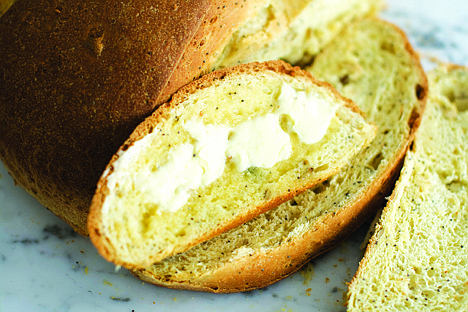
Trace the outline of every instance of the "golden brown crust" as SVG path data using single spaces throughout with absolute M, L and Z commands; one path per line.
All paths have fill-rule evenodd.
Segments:
M 266 0 L 249 1 L 223 0 L 212 0 L 202 23 L 182 56 L 182 61 L 178 65 L 170 79 L 166 81 L 165 91 L 162 95 L 159 102 L 167 101 L 169 97 L 182 86 L 194 80 L 211 71 L 214 64 L 221 55 L 233 32 L 238 28 L 249 18 L 255 15 L 262 5 Z
M 98 180 L 111 157 L 137 125 L 148 116 L 177 89 L 208 71 L 216 56 L 211 53 L 221 49 L 231 34 L 253 11 L 250 3 L 241 6 L 235 1 L 210 0 L 120 1 L 74 1 L 18 0 L 0 20 L 0 102 L 0 157 L 14 180 L 34 196 L 44 205 L 71 225 L 81 234 L 87 235 L 86 220 L 89 206 Z M 213 41 L 202 43 L 202 36 L 211 37 Z
M 406 50 L 412 59 L 414 69 L 419 77 L 417 96 L 418 102 L 407 122 L 409 126 L 409 131 L 405 142 L 402 142 L 400 150 L 396 151 L 393 160 L 389 161 L 390 165 L 385 172 L 362 191 L 362 195 L 339 210 L 322 216 L 300 237 L 271 250 L 267 253 L 256 251 L 252 257 L 242 258 L 222 266 L 217 270 L 204 275 L 198 279 L 179 281 L 175 279 L 163 279 L 149 270 L 137 269 L 131 272 L 139 278 L 156 285 L 172 288 L 221 293 L 246 291 L 266 286 L 286 277 L 295 272 L 311 259 L 331 249 L 340 243 L 375 213 L 379 209 L 383 207 L 386 201 L 385 197 L 390 194 L 401 169 L 405 155 L 413 140 L 419 125 L 426 104 L 428 93 L 428 81 L 418 57 L 403 32 L 393 24 L 385 22 L 396 30 L 401 35 Z
M 344 102 L 346 106 L 357 112 L 361 112 L 352 101 L 341 96 L 330 84 L 317 80 L 309 73 L 282 61 L 269 61 L 261 63 L 257 62 L 240 65 L 213 72 L 185 86 L 175 93 L 170 101 L 162 105 L 149 117 L 139 125 L 113 157 L 99 183 L 91 205 L 88 223 L 89 232 L 91 240 L 103 257 L 109 261 L 128 268 L 135 268 L 134 264 L 127 263 L 118 258 L 111 244 L 101 232 L 102 217 L 101 208 L 109 191 L 107 187 L 107 178 L 113 171 L 113 164 L 119 157 L 119 153 L 126 150 L 137 141 L 141 139 L 154 130 L 158 124 L 163 123 L 165 119 L 169 119 L 171 110 L 180 105 L 184 105 L 185 99 L 195 92 L 213 85 L 218 80 L 225 79 L 230 76 L 241 75 L 245 73 L 255 74 L 268 71 L 293 77 L 299 79 L 305 79 L 319 87 L 327 90 L 338 100 Z M 322 171 L 315 181 L 309 181 L 305 184 L 300 186 L 292 186 L 288 193 L 273 198 L 262 205 L 249 210 L 222 224 L 194 240 L 189 245 L 175 246 L 171 253 L 173 254 L 182 252 L 194 246 L 233 228 L 291 199 L 300 193 L 327 179 L 331 175 L 337 173 L 341 166 L 345 164 L 344 162 L 338 167 L 332 168 Z M 148 255 L 148 265 L 161 260 L 168 255 Z

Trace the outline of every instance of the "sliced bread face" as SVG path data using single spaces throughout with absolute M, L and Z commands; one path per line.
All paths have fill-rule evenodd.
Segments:
M 131 268 L 147 266 L 191 247 L 246 221 L 288 200 L 337 172 L 354 155 L 375 137 L 376 128 L 366 122 L 355 105 L 338 94 L 330 85 L 316 80 L 308 73 L 279 60 L 263 63 L 251 63 L 212 73 L 185 87 L 138 127 L 110 162 L 100 181 L 90 210 L 89 227 L 91 239 L 103 256 L 116 264 Z
M 412 140 L 425 104 L 427 89 L 427 80 L 418 59 L 403 33 L 393 25 L 376 19 L 368 19 L 353 25 L 343 33 L 318 56 L 311 70 L 316 77 L 332 82 L 341 93 L 356 102 L 367 117 L 379 127 L 378 133 L 371 145 L 357 155 L 337 174 L 291 200 L 228 232 L 195 247 L 181 254 L 167 259 L 150 267 L 133 271 L 136 276 L 151 283 L 168 287 L 215 292 L 238 292 L 266 286 L 296 271 L 311 258 L 335 246 L 384 204 L 385 196 L 389 194 L 401 166 L 402 159 Z
M 348 294 L 348 311 L 466 311 L 468 307 L 468 276 L 466 267 L 468 263 L 468 179 L 468 69 L 454 66 L 443 66 L 429 73 L 430 94 L 427 107 L 415 140 L 410 151 L 407 155 L 400 179 L 377 225 L 358 270 L 349 287 Z

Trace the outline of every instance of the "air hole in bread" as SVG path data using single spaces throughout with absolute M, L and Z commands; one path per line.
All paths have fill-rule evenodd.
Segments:
M 459 194 L 462 189 L 467 187 L 467 185 L 458 180 L 455 180 L 445 184 L 446 189 L 450 192 L 452 193 Z M 452 198 L 451 198 L 452 201 L 456 200 Z M 451 203 L 454 204 L 455 204 L 455 202 Z
M 341 84 L 344 86 L 345 86 L 350 82 L 349 75 L 347 74 L 339 78 Z
M 443 90 L 442 93 L 448 100 L 449 102 L 454 104 L 459 112 L 467 111 L 468 109 L 468 92 L 467 94 L 465 90 L 457 90 L 460 92 L 456 93 L 453 89 L 449 88 L 448 90 Z
M 453 89 L 448 89 L 450 90 L 444 90 L 443 95 L 452 103 L 456 102 L 455 101 L 455 94 Z
M 319 194 L 323 192 L 327 189 L 329 185 L 329 181 L 328 180 L 323 182 L 319 184 L 318 184 L 310 190 L 316 194 Z
M 420 121 L 420 114 L 418 109 L 414 107 L 411 113 L 410 117 L 408 121 L 408 126 L 411 128 L 415 128 L 413 127 L 417 126 L 415 123 Z
M 386 51 L 392 54 L 396 54 L 395 47 L 393 42 L 385 41 L 381 43 L 381 49 Z
M 316 172 L 318 172 L 326 170 L 330 167 L 329 166 L 328 164 L 324 164 L 324 165 L 317 167 L 313 170 Z
M 374 170 L 377 170 L 383 158 L 383 157 L 382 153 L 378 153 L 371 161 L 369 164 Z
M 418 99 L 419 100 L 423 100 L 426 96 L 427 91 L 424 87 L 419 84 L 417 84 L 415 88 L 416 96 Z

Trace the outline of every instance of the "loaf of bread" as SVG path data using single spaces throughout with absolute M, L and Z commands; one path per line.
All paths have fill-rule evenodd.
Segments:
M 90 209 L 89 230 L 91 240 L 105 259 L 129 268 L 146 266 L 180 252 L 238 225 L 286 201 L 335 173 L 375 137 L 376 127 L 368 124 L 360 114 L 356 105 L 341 96 L 328 84 L 317 81 L 308 73 L 281 61 L 271 61 L 264 63 L 248 63 L 214 72 L 201 78 L 178 91 L 167 104 L 162 105 L 153 115 L 140 124 L 114 157 L 100 180 Z
M 81 234 L 87 235 L 86 223 L 89 206 L 99 178 L 111 157 L 139 123 L 183 85 L 215 69 L 249 61 L 281 58 L 295 61 L 315 55 L 321 47 L 351 21 L 373 13 L 381 7 L 381 0 L 342 0 L 330 2 L 326 0 L 276 0 L 242 1 L 212 0 L 116 1 L 64 0 L 59 2 L 40 0 L 18 0 L 0 19 L 0 135 L 0 158 L 15 181 Z
M 368 19 L 351 26 L 323 51 L 316 59 L 312 69 L 313 74 L 332 83 L 343 95 L 352 99 L 363 111 L 369 120 L 375 123 L 380 130 L 371 145 L 349 162 L 340 173 L 290 201 L 232 230 L 182 253 L 146 268 L 142 268 L 132 271 L 136 276 L 151 283 L 168 287 L 216 292 L 237 292 L 263 287 L 287 276 L 297 270 L 311 258 L 333 247 L 384 205 L 385 198 L 390 192 L 400 168 L 404 155 L 412 140 L 425 104 L 427 89 L 427 81 L 418 59 L 403 33 L 393 25 L 374 19 Z
M 348 311 L 468 311 L 468 277 L 467 272 L 468 254 L 466 250 L 468 243 L 468 69 L 454 66 L 441 66 L 429 74 L 430 90 L 428 104 L 415 140 L 406 158 L 399 181 L 377 225 L 358 270 L 349 287 L 348 294 Z

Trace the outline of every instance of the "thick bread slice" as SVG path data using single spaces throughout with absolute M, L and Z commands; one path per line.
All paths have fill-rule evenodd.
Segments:
M 214 292 L 230 292 L 243 291 L 268 285 L 296 271 L 311 258 L 331 248 L 337 244 L 384 204 L 384 197 L 389 193 L 401 165 L 401 161 L 412 139 L 425 103 L 427 87 L 426 77 L 415 54 L 403 33 L 393 25 L 374 19 L 369 19 L 354 25 L 341 35 L 317 57 L 312 70 L 314 74 L 332 82 L 344 96 L 348 96 L 357 103 L 371 121 L 378 125 L 379 129 L 377 136 L 368 148 L 357 156 L 338 174 L 292 200 L 222 235 L 204 243 L 184 253 L 167 259 L 148 268 L 136 270 L 132 273 L 140 278 L 152 283 L 173 288 L 181 288 Z
M 146 266 L 189 248 L 246 221 L 286 201 L 335 173 L 354 155 L 375 137 L 376 128 L 365 121 L 355 104 L 339 95 L 329 84 L 317 81 L 308 73 L 279 60 L 263 63 L 251 63 L 229 68 L 209 74 L 183 88 L 138 127 L 113 158 L 99 182 L 90 210 L 89 229 L 91 239 L 103 256 L 116 264 L 131 268 Z
M 468 69 L 454 66 L 443 66 L 429 73 L 429 82 L 430 90 L 428 104 L 415 140 L 406 157 L 401 176 L 394 191 L 385 208 L 357 272 L 348 288 L 348 311 L 468 311 L 468 251 L 468 158 Z
M 381 7 L 381 0 L 241 0 L 204 0 L 120 1 L 62 0 L 58 2 L 42 0 L 19 0 L 0 18 L 0 134 L 0 158 L 15 181 L 81 234 L 87 235 L 86 221 L 90 203 L 98 180 L 110 158 L 138 124 L 180 87 L 215 69 L 253 60 L 261 60 L 284 58 L 297 61 L 305 53 L 308 58 L 315 53 L 350 21 L 373 13 Z M 305 51 L 301 47 L 303 42 L 309 42 L 312 48 Z M 295 58 L 287 57 L 291 52 Z

